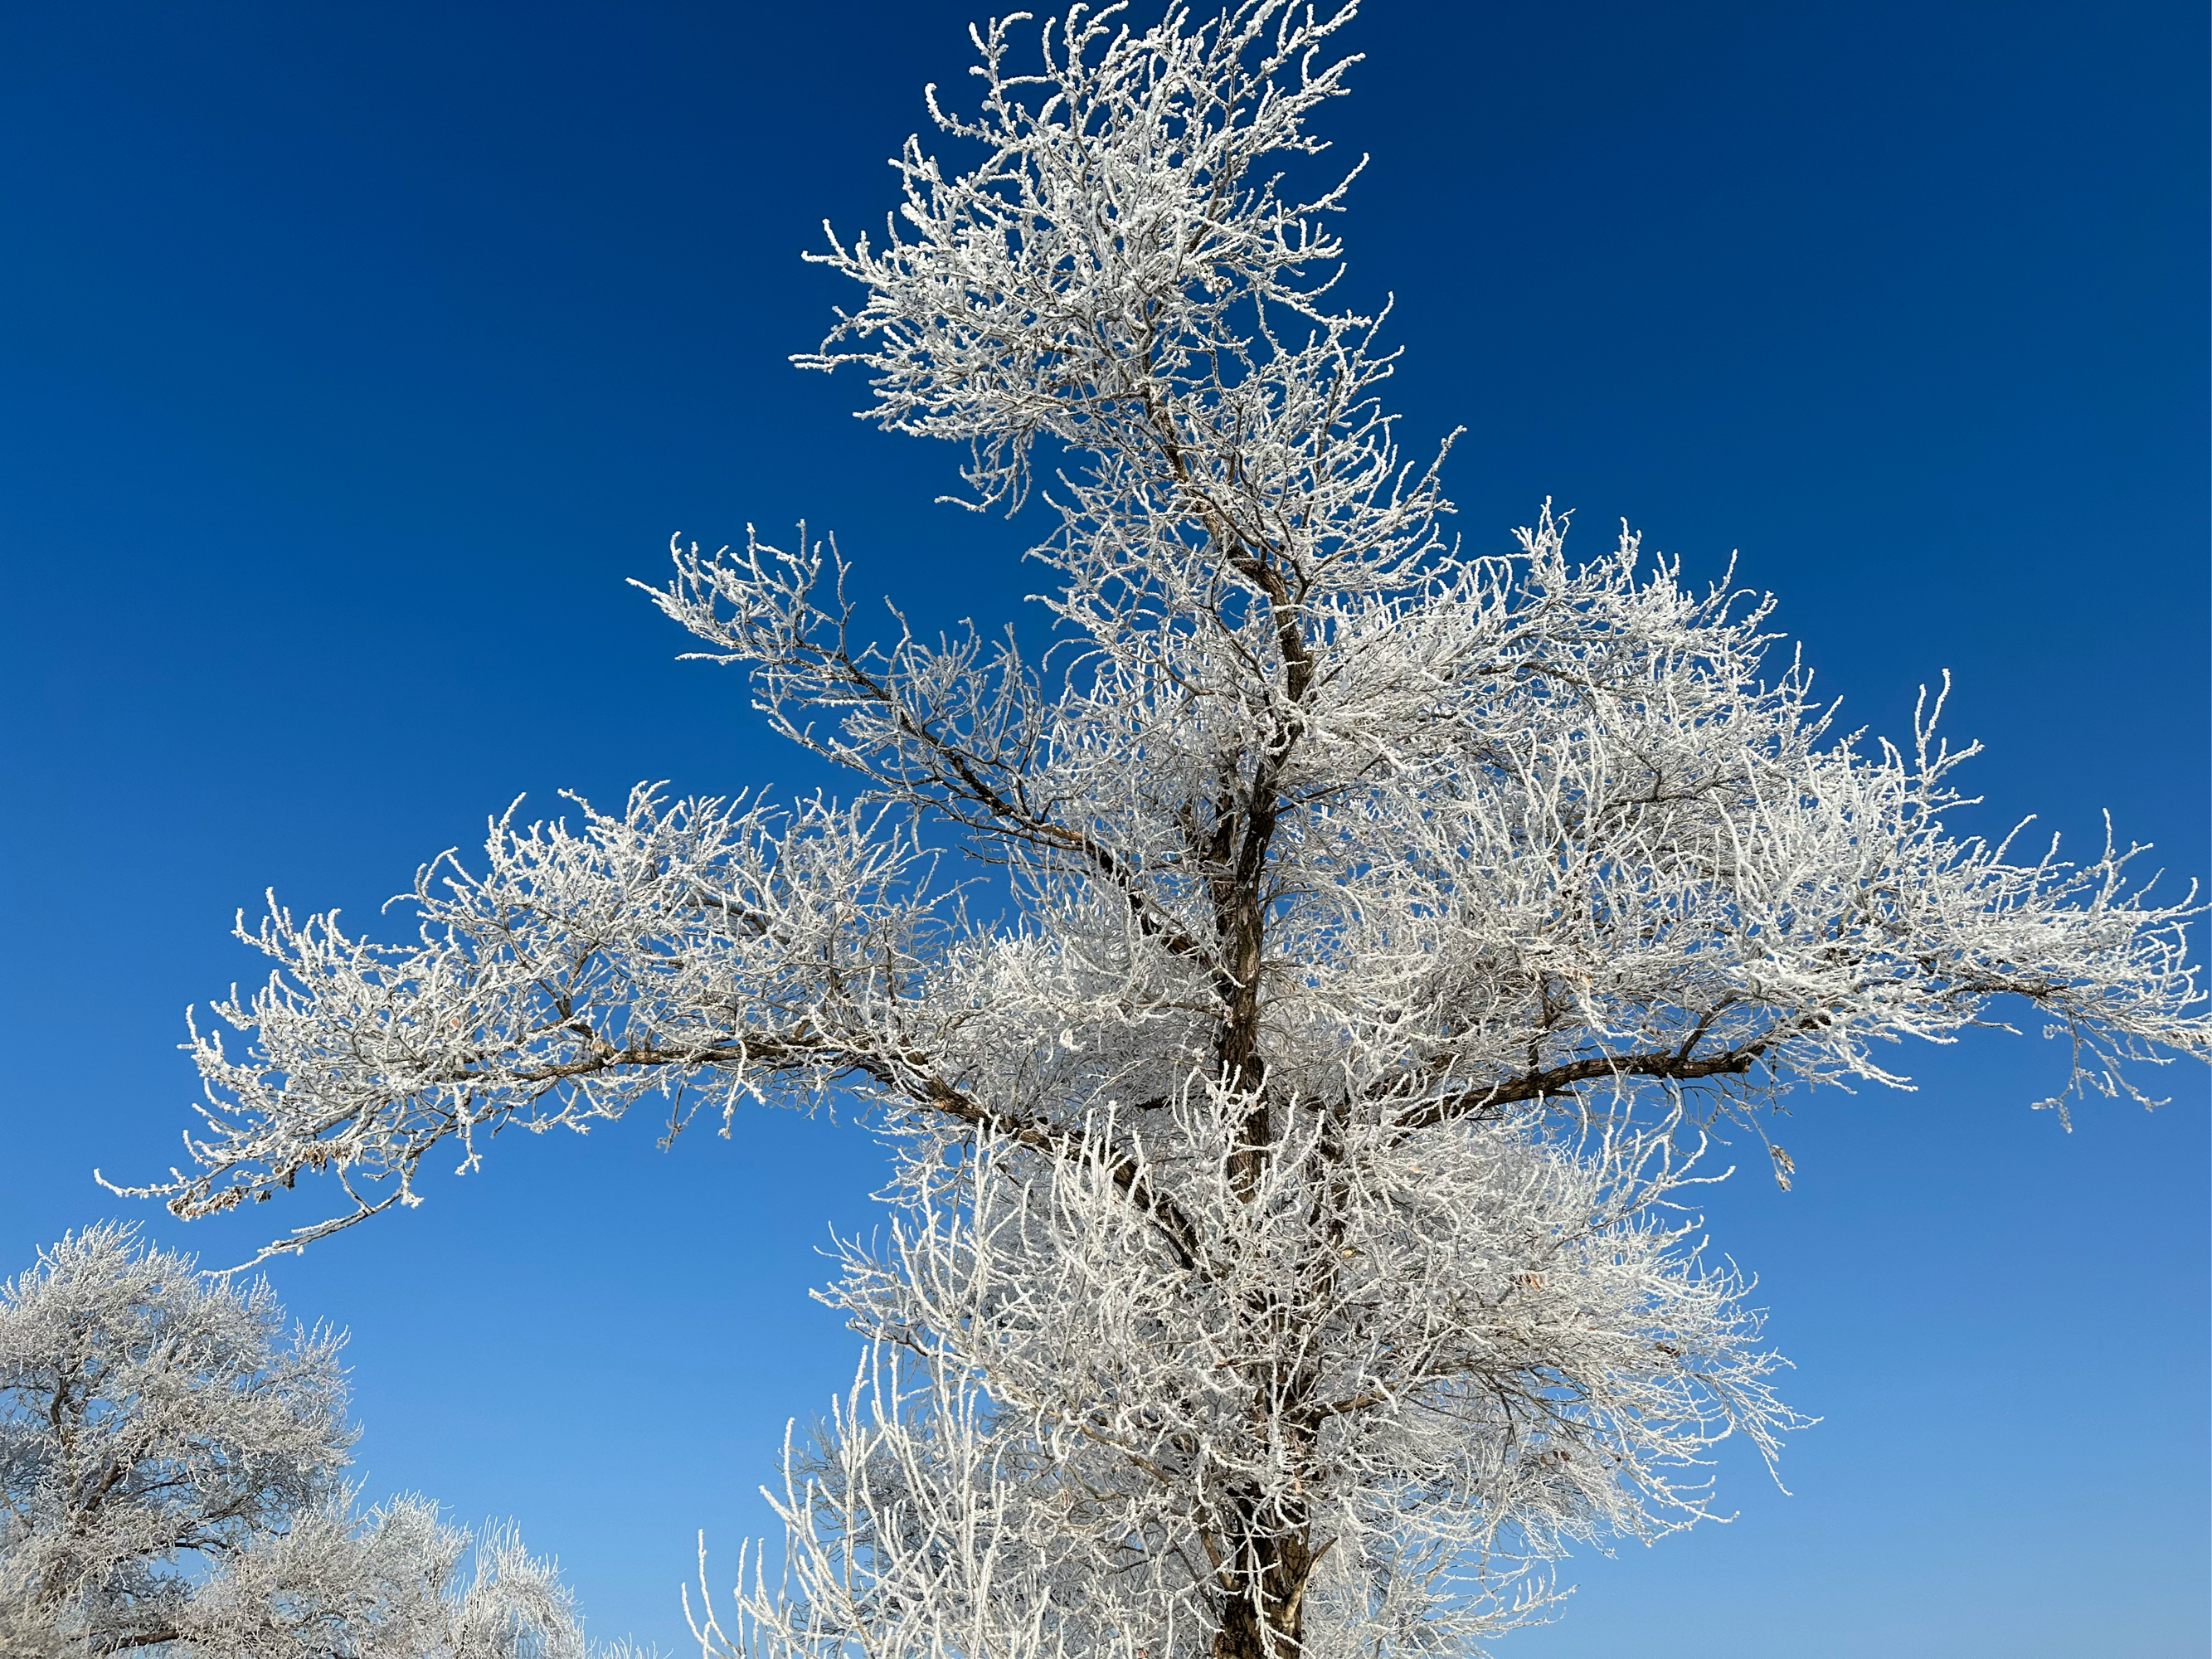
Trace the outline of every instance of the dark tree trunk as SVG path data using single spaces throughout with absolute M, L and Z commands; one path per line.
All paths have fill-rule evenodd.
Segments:
M 1279 1530 L 1257 1532 L 1243 1541 L 1237 1562 L 1224 1577 L 1228 1583 L 1213 1647 L 1214 1659 L 1297 1659 L 1303 1651 L 1304 1601 L 1306 1584 L 1316 1559 L 1302 1517 Z

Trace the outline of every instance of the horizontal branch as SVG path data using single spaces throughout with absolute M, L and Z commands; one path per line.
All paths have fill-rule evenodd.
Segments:
M 1591 1056 L 1506 1079 L 1486 1089 L 1470 1089 L 1424 1103 L 1398 1118 L 1397 1127 L 1407 1131 L 1431 1127 L 1471 1114 L 1570 1092 L 1580 1084 L 1604 1079 L 1637 1079 L 1682 1082 L 1747 1073 L 1761 1059 L 1769 1044 L 1764 1040 L 1704 1058 L 1693 1058 L 1680 1051 Z

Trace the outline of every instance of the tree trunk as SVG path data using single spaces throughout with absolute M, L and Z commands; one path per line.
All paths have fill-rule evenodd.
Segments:
M 1304 1599 L 1306 1584 L 1316 1559 L 1303 1524 L 1279 1531 L 1258 1533 L 1244 1540 L 1240 1554 L 1245 1570 L 1231 1577 L 1213 1646 L 1214 1659 L 1296 1659 L 1303 1651 Z

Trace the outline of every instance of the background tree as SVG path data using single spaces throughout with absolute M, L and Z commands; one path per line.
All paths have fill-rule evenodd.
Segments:
M 192 1258 L 143 1246 L 131 1225 L 92 1226 L 45 1251 L 37 1268 L 0 1287 L 0 1652 L 13 1659 L 66 1659 L 125 1653 L 220 1659 L 587 1659 L 570 1594 L 550 1562 L 530 1557 L 511 1527 L 472 1536 L 441 1521 L 434 1503 L 411 1496 L 360 1511 L 343 1479 L 351 1443 L 337 1334 L 285 1328 L 284 1314 L 264 1280 L 240 1288 L 198 1274 Z
M 975 638 L 859 646 L 833 551 L 680 552 L 664 606 L 730 659 L 749 662 L 778 728 L 867 777 L 863 806 L 776 811 L 638 793 L 623 813 L 494 832 L 486 873 L 427 870 L 420 945 L 381 948 L 277 912 L 258 934 L 280 975 L 222 1016 L 253 1038 L 242 1056 L 200 1040 L 213 1115 L 173 1203 L 201 1214 L 320 1168 L 340 1172 L 356 1206 L 298 1242 L 407 1199 L 420 1158 L 444 1139 L 614 1115 L 651 1091 L 720 1105 L 855 1087 L 903 1139 L 900 1224 L 880 1256 L 854 1249 L 835 1299 L 902 1360 L 872 1374 L 789 1488 L 796 1599 L 753 1588 L 734 1639 L 831 1650 L 860 1632 L 884 1650 L 1323 1652 L 1454 1646 L 1526 1608 L 1512 1572 L 1576 1538 L 1686 1522 L 1704 1499 L 1668 1472 L 1736 1427 L 1768 1449 L 1784 1425 L 1733 1277 L 1705 1267 L 1662 1206 L 1686 1176 L 1684 1115 L 1753 1109 L 1794 1080 L 1890 1079 L 1874 1042 L 1951 1035 L 2016 995 L 2071 1040 L 2070 1088 L 2132 1092 L 2127 1066 L 2205 1044 L 2179 933 L 2185 911 L 2128 890 L 2117 850 L 2081 871 L 1948 833 L 1953 766 L 1928 710 L 1908 753 L 1832 732 L 1802 672 L 1763 678 L 1765 607 L 1618 550 L 1577 568 L 1547 514 L 1510 559 L 1465 559 L 1439 538 L 1437 473 L 1402 466 L 1374 391 L 1389 369 L 1370 319 L 1328 307 L 1337 185 L 1289 193 L 1319 148 L 1305 123 L 1342 72 L 1316 54 L 1338 24 L 1263 4 L 1139 33 L 1079 17 L 1046 33 L 1043 73 L 1012 75 L 1004 27 L 983 35 L 983 113 L 940 120 L 986 158 L 957 179 L 910 145 L 902 233 L 825 256 L 869 290 L 845 329 L 891 427 L 969 441 L 976 500 L 1019 501 L 1037 442 L 1069 452 L 1050 542 L 1064 648 L 1036 660 Z M 981 923 L 933 880 L 919 827 L 933 815 L 1010 875 L 1015 922 Z

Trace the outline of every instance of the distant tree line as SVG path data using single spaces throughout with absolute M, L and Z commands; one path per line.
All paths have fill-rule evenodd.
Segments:
M 198 1271 L 195 1258 L 149 1247 L 130 1224 L 101 1224 L 66 1237 L 0 1290 L 0 1655 L 8 1659 L 77 1659 L 133 1653 L 151 1659 L 639 1659 L 629 1644 L 590 1644 L 553 1561 L 531 1556 L 511 1525 L 471 1533 L 445 1521 L 433 1501 L 410 1493 L 366 1508 L 346 1476 L 357 1431 L 349 1421 L 342 1332 L 292 1325 L 265 1279 L 242 1285 Z

